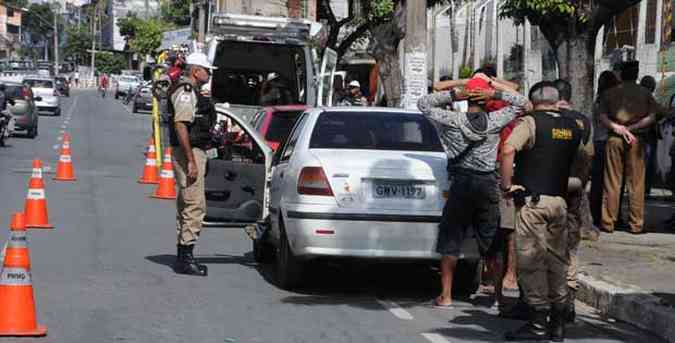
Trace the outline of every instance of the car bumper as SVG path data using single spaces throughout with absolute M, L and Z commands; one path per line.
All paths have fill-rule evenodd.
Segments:
M 294 254 L 303 258 L 336 257 L 382 259 L 438 260 L 440 256 L 435 250 L 437 243 L 440 218 L 438 214 L 427 215 L 352 213 L 340 213 L 331 208 L 300 206 L 292 206 L 284 211 L 284 227 Z M 463 245 L 461 258 L 475 258 L 479 257 L 475 240 L 467 239 Z
M 54 111 L 60 107 L 60 104 L 58 98 L 54 99 L 56 100 L 45 100 L 36 102 L 36 105 L 39 111 Z
M 31 129 L 35 126 L 33 122 L 29 117 L 23 116 L 14 116 L 15 122 L 15 129 L 18 130 L 27 130 Z
M 137 102 L 133 105 L 138 109 L 147 110 L 152 110 L 152 102 L 150 101 L 148 102 Z

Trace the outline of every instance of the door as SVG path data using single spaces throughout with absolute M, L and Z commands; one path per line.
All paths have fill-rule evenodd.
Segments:
M 333 50 L 327 47 L 324 52 L 321 68 L 318 80 L 317 101 L 317 107 L 324 106 L 333 106 L 333 90 L 334 76 L 337 65 L 338 57 L 337 53 Z
M 217 107 L 219 119 L 225 117 L 229 122 L 226 134 L 215 158 L 208 160 L 205 188 L 207 203 L 207 221 L 222 222 L 240 224 L 250 224 L 264 219 L 268 216 L 269 192 L 268 179 L 272 156 L 272 151 L 265 143 L 262 137 L 244 120 L 222 108 Z

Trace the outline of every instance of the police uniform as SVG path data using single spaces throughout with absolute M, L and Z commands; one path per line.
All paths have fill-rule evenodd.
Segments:
M 170 110 L 173 122 L 169 127 L 170 142 L 172 146 L 173 159 L 177 188 L 176 217 L 177 239 L 180 254 L 181 247 L 188 247 L 191 256 L 192 248 L 200 234 L 204 217 L 206 213 L 205 182 L 205 176 L 207 157 L 206 152 L 210 143 L 210 129 L 215 122 L 215 110 L 208 99 L 200 94 L 193 83 L 188 78 L 181 78 L 178 82 L 170 96 Z M 185 123 L 188 129 L 189 138 L 198 172 L 195 180 L 188 179 L 188 161 L 187 154 L 180 145 L 174 125 L 179 122 Z
M 515 332 L 507 334 L 507 339 L 530 339 L 547 334 L 547 317 L 550 310 L 553 329 L 563 327 L 560 322 L 563 318 L 568 293 L 567 276 L 569 262 L 568 253 L 567 207 L 566 199 L 571 166 L 577 154 L 582 136 L 581 131 L 574 120 L 562 116 L 555 112 L 536 111 L 530 115 L 523 117 L 506 142 L 517 151 L 515 162 L 514 184 L 524 186 L 527 196 L 517 205 L 516 224 L 516 249 L 518 268 L 518 278 L 525 301 L 534 312 L 528 324 Z

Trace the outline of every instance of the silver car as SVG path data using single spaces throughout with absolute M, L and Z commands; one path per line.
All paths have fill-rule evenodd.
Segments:
M 41 98 L 34 98 L 32 90 L 27 86 L 21 83 L 15 82 L 1 82 L 5 87 L 5 95 L 8 101 L 7 108 L 11 114 L 15 121 L 15 133 L 18 131 L 24 131 L 29 138 L 35 138 L 38 134 L 38 125 L 39 119 L 37 107 L 34 101 L 41 100 Z M 14 103 L 9 102 L 11 99 Z
M 120 75 L 115 78 L 115 82 L 116 86 L 114 96 L 116 100 L 121 96 L 126 96 L 130 92 L 133 94 L 136 90 L 141 84 L 141 83 L 137 77 L 129 75 Z
M 55 116 L 61 116 L 61 100 L 53 78 L 41 77 L 25 77 L 22 83 L 31 88 L 35 96 L 40 98 L 39 101 L 36 97 L 36 103 L 37 107 L 40 112 L 50 112 Z
M 284 288 L 291 288 L 302 282 L 304 264 L 311 259 L 351 259 L 430 262 L 440 258 L 435 249 L 442 211 L 448 192 L 447 158 L 433 124 L 419 113 L 387 108 L 315 108 L 301 114 L 288 138 L 273 155 L 261 137 L 247 124 L 229 115 L 237 124 L 228 126 L 234 132 L 227 139 L 226 150 L 219 153 L 219 158 L 209 160 L 206 186 L 208 215 L 216 217 L 242 213 L 244 208 L 258 217 L 258 223 L 246 229 L 254 238 L 253 250 L 255 259 L 260 262 L 276 258 L 278 283 Z M 468 292 L 476 291 L 480 280 L 480 264 L 474 240 L 467 240 L 458 272 L 459 289 Z M 220 114 L 226 114 L 227 108 L 220 108 Z

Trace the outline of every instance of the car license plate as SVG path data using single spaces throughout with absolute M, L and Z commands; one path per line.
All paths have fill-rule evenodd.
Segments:
M 385 199 L 424 199 L 426 196 L 424 187 L 422 184 L 408 183 L 399 183 L 379 182 L 374 183 L 373 196 L 374 198 Z

